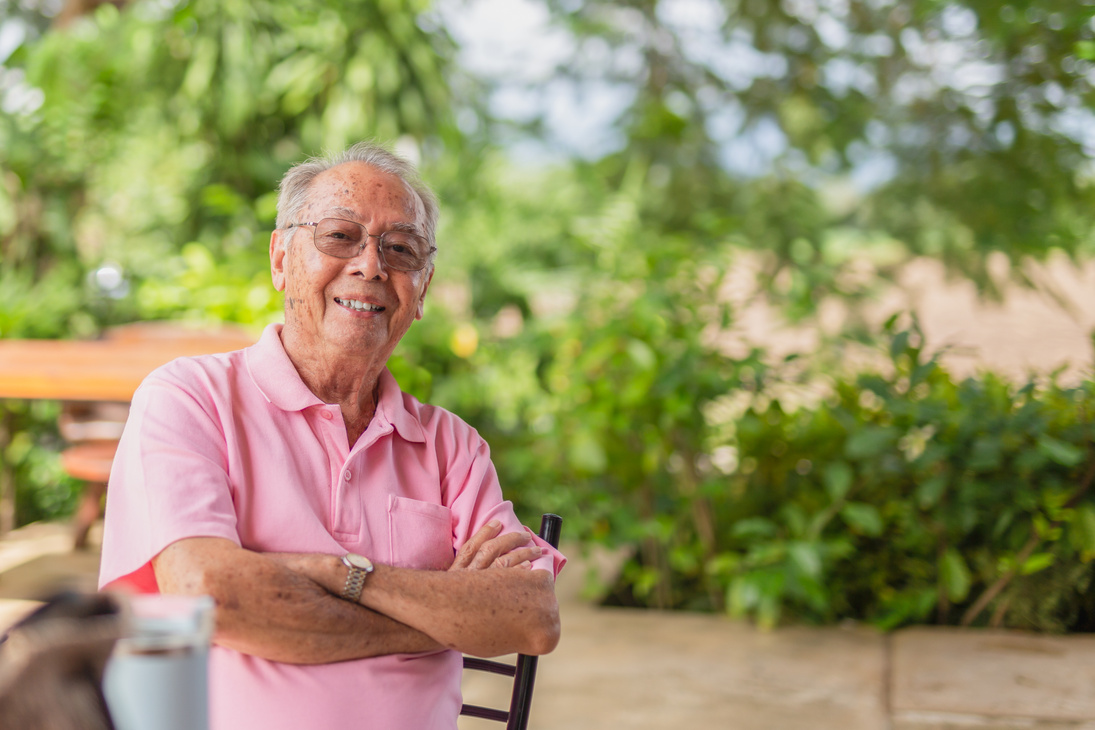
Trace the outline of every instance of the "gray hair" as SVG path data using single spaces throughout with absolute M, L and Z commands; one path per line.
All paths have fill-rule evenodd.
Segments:
M 417 194 L 423 203 L 425 218 L 423 232 L 431 246 L 435 246 L 435 235 L 439 212 L 437 197 L 419 177 L 417 171 L 412 163 L 376 143 L 362 141 L 340 152 L 331 152 L 312 157 L 288 170 L 279 184 L 276 225 L 278 229 L 286 228 L 295 218 L 306 203 L 312 182 L 322 173 L 340 165 L 352 162 L 363 163 L 383 172 L 397 176 Z

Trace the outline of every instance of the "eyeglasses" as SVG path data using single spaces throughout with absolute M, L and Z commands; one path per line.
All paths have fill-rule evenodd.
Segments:
M 364 226 L 357 222 L 335 218 L 327 218 L 317 222 L 305 222 L 289 224 L 286 228 L 305 226 L 314 226 L 314 245 L 322 253 L 342 259 L 354 258 L 364 250 L 369 238 L 379 238 L 379 256 L 385 267 L 402 271 L 418 271 L 424 269 L 437 247 L 430 246 L 423 237 L 405 231 L 391 230 L 379 235 L 370 234 Z

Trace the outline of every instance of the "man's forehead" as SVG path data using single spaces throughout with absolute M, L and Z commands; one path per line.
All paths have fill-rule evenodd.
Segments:
M 367 210 L 376 205 L 386 205 L 401 209 L 407 215 L 417 219 L 424 213 L 424 207 L 418 195 L 409 184 L 397 175 L 376 168 L 365 163 L 351 162 L 333 167 L 319 174 L 312 182 L 305 203 L 305 209 L 331 216 L 358 219 L 362 211 L 355 207 L 359 205 Z
M 353 209 L 340 206 L 335 206 L 322 210 L 326 215 L 343 218 L 352 219 L 357 217 L 357 211 L 353 210 Z

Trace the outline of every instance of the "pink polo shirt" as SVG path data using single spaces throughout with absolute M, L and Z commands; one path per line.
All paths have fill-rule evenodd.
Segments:
M 137 390 L 114 464 L 108 492 L 100 587 L 140 586 L 155 590 L 150 560 L 171 543 L 187 537 L 211 536 L 229 539 L 249 550 L 271 552 L 361 553 L 383 564 L 422 569 L 445 569 L 461 545 L 490 519 L 501 519 L 506 532 L 523 529 L 501 491 L 487 446 L 474 429 L 444 409 L 423 404 L 403 392 L 387 370 L 381 375 L 377 410 L 368 428 L 351 449 L 338 405 L 323 404 L 303 383 L 280 343 L 280 325 L 270 325 L 256 345 L 233 353 L 175 360 L 152 373 Z M 455 728 L 460 705 L 461 656 L 452 651 L 390 656 L 322 665 L 276 663 L 214 645 L 210 657 L 211 730 L 330 728 Z M 554 549 L 533 566 L 558 573 L 566 559 Z

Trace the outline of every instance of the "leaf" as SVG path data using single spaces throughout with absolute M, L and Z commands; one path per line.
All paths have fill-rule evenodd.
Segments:
M 215 72 L 218 53 L 216 41 L 210 38 L 204 37 L 195 40 L 191 61 L 182 83 L 182 91 L 192 99 L 198 99 L 207 94 L 210 84 Z
M 789 556 L 793 564 L 803 573 L 813 579 L 821 578 L 823 571 L 823 566 L 820 552 L 815 544 L 800 542 L 794 542 L 789 547 Z
M 883 613 L 872 620 L 873 624 L 884 631 L 888 631 L 908 622 L 922 622 L 930 613 L 936 602 L 936 591 L 932 588 L 923 588 L 903 591 L 883 602 Z
M 606 469 L 608 461 L 604 451 L 592 431 L 577 435 L 568 450 L 569 464 L 578 471 L 592 474 L 601 473 Z
M 904 330 L 895 335 L 891 343 L 891 357 L 896 360 L 897 358 L 907 350 L 910 333 L 906 330 Z
M 1070 541 L 1074 548 L 1088 555 L 1095 554 L 1095 506 L 1088 504 L 1081 504 L 1074 512 L 1071 520 L 1069 533 Z
M 871 537 L 878 537 L 883 532 L 883 522 L 878 510 L 871 504 L 851 502 L 844 505 L 839 512 L 844 520 L 853 530 Z
M 701 564 L 701 556 L 697 552 L 695 544 L 675 546 L 669 551 L 668 560 L 671 570 L 677 573 L 692 576 L 700 572 Z
M 1076 466 L 1083 461 L 1085 451 L 1073 445 L 1048 436 L 1041 436 L 1037 442 L 1037 447 L 1040 452 L 1053 461 L 1063 466 L 1071 468 Z
M 829 497 L 835 502 L 843 499 L 852 486 L 853 476 L 853 469 L 845 461 L 834 461 L 826 466 L 823 473 L 823 481 Z
M 804 536 L 807 532 L 809 528 L 809 520 L 801 505 L 792 502 L 784 505 L 780 512 L 786 526 L 791 536 L 799 537 Z
M 755 570 L 738 577 L 731 586 L 731 610 L 740 616 L 752 609 L 773 612 L 777 615 L 781 601 L 786 580 L 786 574 L 782 568 L 767 568 L 759 570 Z
M 704 566 L 704 572 L 710 576 L 727 576 L 733 574 L 741 563 L 740 554 L 729 552 L 724 552 L 716 555 L 708 560 Z
M 968 595 L 971 584 L 970 573 L 965 561 L 955 549 L 951 548 L 945 552 L 940 564 L 940 577 L 950 602 L 962 602 Z
M 748 573 L 734 579 L 727 590 L 727 606 L 729 614 L 735 618 L 743 617 L 760 602 L 761 591 L 756 573 Z
M 935 360 L 929 360 L 928 362 L 917 365 L 913 370 L 910 376 L 909 388 L 913 388 L 920 383 L 930 375 L 939 367 Z
M 657 584 L 660 577 L 659 572 L 653 568 L 644 567 L 640 569 L 637 574 L 633 579 L 633 586 L 636 594 L 643 597 L 648 596 L 653 590 Z
M 1056 556 L 1052 553 L 1046 552 L 1032 554 L 1020 567 L 1019 573 L 1022 575 L 1030 575 L 1045 569 L 1053 565 L 1056 560 Z
M 627 352 L 632 361 L 641 371 L 645 371 L 653 369 L 657 362 L 657 356 L 647 343 L 637 339 L 631 338 L 627 344 Z
M 769 537 L 776 535 L 777 531 L 777 527 L 772 521 L 762 517 L 753 517 L 744 519 L 737 521 L 731 529 L 731 535 L 736 538 L 741 538 L 745 539 Z
M 928 509 L 936 505 L 946 489 L 947 485 L 947 479 L 942 476 L 935 476 L 927 479 L 920 483 L 917 487 L 914 494 L 918 504 L 921 509 Z
M 845 445 L 845 453 L 848 458 L 855 459 L 867 459 L 878 455 L 892 447 L 895 442 L 894 429 L 882 427 L 869 426 L 852 434 Z
M 759 628 L 765 631 L 773 630 L 778 623 L 781 613 L 781 603 L 777 594 L 764 594 L 757 609 L 757 623 Z
M 969 455 L 968 464 L 970 468 L 979 471 L 991 471 L 1000 467 L 1003 460 L 1003 453 L 1001 441 L 997 436 L 982 436 L 975 441 Z

